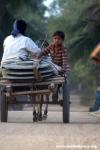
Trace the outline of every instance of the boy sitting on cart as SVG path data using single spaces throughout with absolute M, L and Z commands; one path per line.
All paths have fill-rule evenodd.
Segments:
M 57 70 L 63 73 L 63 75 L 65 75 L 67 77 L 69 73 L 70 68 L 69 61 L 68 51 L 67 48 L 65 48 L 63 44 L 65 37 L 65 36 L 64 32 L 60 31 L 57 31 L 53 34 L 52 39 L 52 43 L 39 54 L 38 58 L 41 58 L 43 56 L 50 55 L 53 63 L 56 65 Z M 53 101 L 55 101 L 56 103 L 58 95 L 57 93 L 53 95 Z

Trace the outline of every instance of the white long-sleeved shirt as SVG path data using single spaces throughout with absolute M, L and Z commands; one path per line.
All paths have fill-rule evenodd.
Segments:
M 1 67 L 2 65 L 2 64 L 7 62 L 20 60 L 20 58 L 24 60 L 26 60 L 31 52 L 33 56 L 40 52 L 40 48 L 38 48 L 38 46 L 29 38 L 20 34 L 16 37 L 12 37 L 14 36 L 10 35 L 7 37 L 6 38 L 4 41 L 3 45 L 4 49 L 3 56 L 1 62 Z

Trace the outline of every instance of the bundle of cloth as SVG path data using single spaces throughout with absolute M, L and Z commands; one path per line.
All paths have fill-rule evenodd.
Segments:
M 51 58 L 46 57 L 48 58 L 37 59 L 24 61 L 11 62 L 10 64 L 10 62 L 6 64 L 4 64 L 2 69 L 3 75 L 3 79 L 16 80 L 24 80 L 22 79 L 26 80 L 31 79 L 35 81 L 39 81 L 50 78 L 53 76 L 58 75 L 61 68 L 53 63 L 52 62 L 50 59 Z

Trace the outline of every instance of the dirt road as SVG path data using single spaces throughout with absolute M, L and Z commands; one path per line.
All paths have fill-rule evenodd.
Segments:
M 78 103 L 77 101 L 72 103 L 71 107 L 70 120 L 70 124 L 63 124 L 62 121 L 62 108 L 57 106 L 50 106 L 49 109 L 48 119 L 46 121 L 34 123 L 32 121 L 32 111 L 25 110 L 23 111 L 9 111 L 8 118 L 8 123 L 0 123 L 0 150 L 69 150 L 67 149 L 75 150 L 73 149 L 82 150 L 86 150 L 91 149 L 95 150 L 100 150 L 100 118 L 95 117 L 90 115 L 87 110 L 89 109 L 86 107 L 76 105 L 76 108 L 74 105 Z

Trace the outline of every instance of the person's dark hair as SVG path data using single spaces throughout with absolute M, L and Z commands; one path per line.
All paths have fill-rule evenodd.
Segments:
M 65 35 L 63 31 L 56 31 L 55 33 L 54 31 L 53 38 L 55 36 L 59 36 L 64 40 L 65 39 Z
M 17 20 L 17 27 L 20 33 L 24 34 L 26 30 L 27 25 L 25 21 L 23 20 Z
M 11 33 L 15 38 L 19 33 L 23 35 L 25 35 L 25 32 L 27 27 L 27 23 L 23 20 L 15 20 L 13 24 L 13 29 Z

